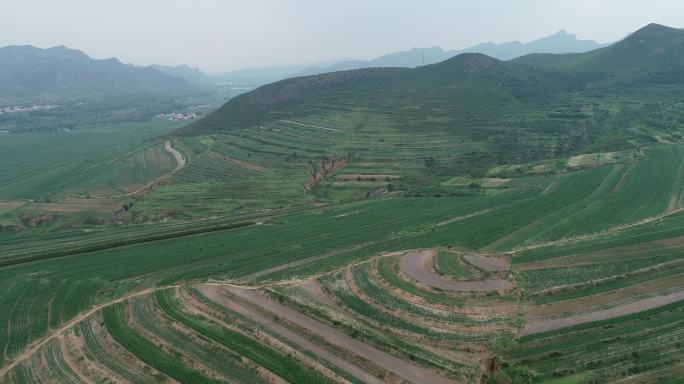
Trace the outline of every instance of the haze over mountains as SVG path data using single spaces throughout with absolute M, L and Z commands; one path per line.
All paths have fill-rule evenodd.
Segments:
M 445 50 L 439 47 L 421 48 L 414 48 L 408 51 L 403 51 L 381 56 L 371 60 L 352 60 L 340 62 L 327 67 L 313 67 L 307 68 L 295 75 L 309 75 L 344 70 L 374 67 L 415 67 L 440 62 L 462 53 L 480 53 L 501 60 L 507 60 L 533 53 L 547 53 L 552 54 L 585 52 L 605 46 L 592 40 L 580 40 L 574 34 L 570 34 L 562 30 L 551 36 L 545 37 L 526 43 L 515 41 L 498 44 L 490 42 L 480 44 L 461 50 Z
M 334 60 L 317 63 L 241 70 L 210 76 L 197 69 L 184 65 L 174 67 L 158 65 L 144 67 L 121 63 L 118 59 L 95 60 L 80 51 L 62 46 L 45 49 L 28 46 L 9 46 L 0 48 L 0 104 L 10 104 L 96 97 L 155 94 L 185 94 L 211 88 L 214 84 L 223 82 L 250 85 L 259 85 L 291 77 L 369 67 L 412 67 L 439 62 L 464 52 L 476 52 L 504 60 L 535 52 L 545 53 L 582 52 L 602 46 L 592 40 L 579 40 L 573 35 L 562 32 L 529 43 L 511 42 L 502 44 L 484 43 L 462 50 L 446 51 L 438 47 L 420 48 L 384 55 L 372 60 Z
M 0 48 L 0 102 L 5 104 L 30 101 L 56 101 L 62 99 L 74 99 L 89 97 L 152 94 L 169 94 L 190 92 L 194 88 L 187 80 L 150 68 L 135 67 L 121 63 L 118 59 L 95 60 L 80 51 L 61 46 L 47 49 L 42 49 L 30 46 L 9 46 Z

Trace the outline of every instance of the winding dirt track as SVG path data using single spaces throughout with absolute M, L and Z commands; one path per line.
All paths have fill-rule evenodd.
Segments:
M 135 195 L 144 191 L 153 189 L 161 183 L 166 181 L 172 176 L 185 166 L 186 162 L 185 158 L 183 157 L 181 153 L 171 146 L 171 140 L 166 140 L 164 146 L 165 150 L 173 155 L 176 161 L 176 167 L 172 171 L 153 180 L 137 190 L 132 192 L 120 195 L 114 196 L 110 196 L 113 198 L 129 196 Z
M 614 318 L 645 311 L 667 305 L 684 299 L 684 290 L 668 294 L 650 297 L 637 301 L 602 310 L 572 315 L 563 318 L 543 319 L 536 321 L 533 319 L 529 320 L 522 332 L 521 335 L 526 335 L 554 330 L 568 327 L 580 324 Z
M 399 265 L 401 271 L 410 277 L 426 285 L 448 291 L 463 292 L 479 292 L 511 289 L 515 286 L 509 281 L 504 279 L 493 279 L 477 281 L 455 281 L 439 275 L 433 271 L 433 259 L 436 252 L 433 250 L 423 250 L 421 251 L 412 251 L 408 252 L 401 257 Z
M 412 383 L 423 383 L 442 384 L 453 383 L 453 381 L 428 370 L 396 357 L 358 340 L 334 328 L 279 303 L 256 291 L 232 287 L 225 287 L 227 291 L 249 302 L 272 312 L 278 316 L 298 325 L 317 335 L 333 345 L 343 348 L 388 370 L 395 373 Z M 351 374 L 367 383 L 383 383 L 354 365 L 331 354 L 328 350 L 323 350 L 324 355 L 320 355 L 328 361 L 328 357 L 335 358 L 332 362 Z M 220 304 L 237 308 L 236 303 L 221 294 L 221 288 L 215 286 L 202 284 L 197 287 L 204 295 Z M 269 323 L 274 323 L 269 320 L 264 321 L 263 316 L 259 315 L 252 317 L 254 311 L 249 310 L 245 312 L 239 311 L 265 326 L 270 327 Z M 270 328 L 279 334 L 280 329 Z
M 164 149 L 174 157 L 176 162 L 176 166 L 174 169 L 167 173 L 154 179 L 143 186 L 132 192 L 110 196 L 88 196 L 88 198 L 99 199 L 109 199 L 118 198 L 136 195 L 143 192 L 148 192 L 155 188 L 160 184 L 167 181 L 176 173 L 186 166 L 186 160 L 181 153 L 171 146 L 171 141 L 166 139 Z M 86 196 L 77 196 L 81 198 Z

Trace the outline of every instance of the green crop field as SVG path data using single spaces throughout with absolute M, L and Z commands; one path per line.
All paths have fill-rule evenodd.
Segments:
M 684 112 L 681 101 L 681 31 L 652 25 L 621 42 L 583 55 L 534 55 L 506 62 L 466 53 L 441 63 L 413 68 L 376 68 L 290 78 L 238 96 L 206 117 L 190 123 L 120 117 L 107 124 L 93 123 L 94 116 L 62 116 L 69 129 L 48 117 L 63 111 L 36 114 L 36 130 L 20 117 L 3 118 L 13 129 L 0 135 L 0 383 L 468 383 L 499 384 L 548 383 L 677 383 L 684 374 Z M 653 60 L 651 52 L 673 53 Z M 199 102 L 216 95 L 190 98 Z

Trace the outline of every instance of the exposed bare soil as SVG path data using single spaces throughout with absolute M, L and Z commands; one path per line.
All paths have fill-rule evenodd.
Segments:
M 222 156 L 222 155 L 212 151 L 207 154 L 214 158 L 222 159 L 226 162 L 239 167 L 258 172 L 264 172 L 268 169 L 261 165 L 256 164 L 241 160 L 236 159 L 226 156 Z
M 29 210 L 33 209 L 46 212 L 65 213 L 70 213 L 87 211 L 91 211 L 99 213 L 115 213 L 121 209 L 121 205 L 120 201 L 99 199 L 75 198 L 67 198 L 58 203 L 52 203 L 30 202 L 25 204 L 24 208 Z
M 454 281 L 438 274 L 433 271 L 433 259 L 436 252 L 433 250 L 424 250 L 420 251 L 409 251 L 400 258 L 399 266 L 401 271 L 408 276 L 423 284 L 436 288 L 449 291 L 462 292 L 478 292 L 504 290 L 512 289 L 514 286 L 510 281 L 503 279 L 492 279 L 477 281 Z
M 67 365 L 78 377 L 83 383 L 90 384 L 94 384 L 96 383 L 87 376 L 87 375 L 83 373 L 79 365 L 73 360 L 71 355 L 69 352 L 64 336 L 62 334 L 58 337 L 60 349 L 63 360 Z
M 564 313 L 578 311 L 587 308 L 615 303 L 642 295 L 684 286 L 684 276 L 680 274 L 670 277 L 648 281 L 624 288 L 608 292 L 573 299 L 554 302 L 543 305 L 527 305 L 527 316 L 530 318 L 548 316 Z
M 521 335 L 526 335 L 554 330 L 590 322 L 609 319 L 640 312 L 670 304 L 684 299 L 684 290 L 668 294 L 650 297 L 637 301 L 602 310 L 572 315 L 566 317 L 540 320 L 530 319 L 523 330 Z
M 335 177 L 339 180 L 348 181 L 352 181 L 356 180 L 361 181 L 381 181 L 396 180 L 400 178 L 399 176 L 390 174 L 342 174 Z
M 253 290 L 248 290 L 232 287 L 225 287 L 227 291 L 251 303 L 266 309 L 291 322 L 306 329 L 334 345 L 342 348 L 379 365 L 411 382 L 420 383 L 452 383 L 453 381 L 426 369 L 405 361 L 358 340 L 336 329 L 307 316 L 275 301 L 260 293 Z M 199 285 L 198 289 L 206 296 L 224 305 L 230 305 L 236 308 L 236 303 L 222 295 L 219 287 L 208 285 Z M 364 376 L 365 370 L 360 373 L 356 366 L 345 361 L 339 366 L 357 377 L 363 376 L 363 382 L 374 383 L 383 382 L 374 376 Z M 258 322 L 264 321 L 263 315 L 253 319 Z M 324 349 L 318 352 L 333 355 L 328 351 Z M 270 327 L 278 324 L 261 323 Z M 290 336 L 297 337 L 294 333 Z
M 497 272 L 509 270 L 510 266 L 507 260 L 500 258 L 478 255 L 480 254 L 471 254 L 463 256 L 467 262 L 476 267 L 484 270 L 490 272 Z
M 486 188 L 495 188 L 503 185 L 511 181 L 511 179 L 503 178 L 486 178 L 481 180 L 481 185 Z
M 300 346 L 314 353 L 324 359 L 334 364 L 363 382 L 378 384 L 383 382 L 373 375 L 361 368 L 335 355 L 323 347 L 318 345 L 284 326 L 254 310 L 234 301 L 220 292 L 224 289 L 218 286 L 206 285 L 198 285 L 197 288 L 206 297 L 227 308 L 237 312 L 256 322 Z M 276 307 L 270 306 L 267 302 L 271 300 L 262 294 L 259 299 L 260 303 L 254 303 L 268 310 L 276 310 L 274 313 L 281 317 L 291 320 L 290 316 L 285 316 L 291 312 L 298 314 L 298 312 L 291 310 L 287 307 L 281 306 L 287 309 L 287 313 L 282 313 L 280 304 Z M 249 302 L 254 302 L 251 298 Z M 266 301 L 266 306 L 262 305 Z M 232 290 L 231 293 L 237 293 Z

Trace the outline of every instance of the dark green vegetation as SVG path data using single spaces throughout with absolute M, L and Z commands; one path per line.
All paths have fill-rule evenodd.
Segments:
M 613 47 L 558 59 L 538 55 L 506 63 L 480 55 L 466 55 L 418 69 L 372 69 L 293 79 L 266 86 L 231 101 L 217 112 L 171 136 L 174 124 L 158 123 L 31 135 L 10 133 L 0 157 L 1 220 L 0 252 L 0 381 L 40 381 L 47 371 L 66 382 L 103 371 L 128 382 L 161 382 L 171 377 L 182 382 L 267 382 L 275 375 L 289 382 L 365 381 L 338 358 L 381 380 L 395 381 L 402 367 L 382 366 L 362 356 L 352 339 L 445 378 L 468 382 L 506 383 L 646 381 L 682 376 L 681 300 L 666 301 L 682 293 L 684 221 L 681 203 L 684 174 L 682 127 L 677 48 L 683 31 L 650 25 Z M 402 272 L 400 260 L 410 249 L 437 249 L 431 267 L 440 277 L 484 283 L 493 275 L 515 286 L 474 292 L 444 290 Z M 174 169 L 175 159 L 161 145 L 168 139 L 188 163 L 140 197 L 110 198 Z M 480 252 L 512 260 L 511 270 L 487 275 L 454 256 Z M 55 213 L 57 219 L 44 224 L 50 209 L 64 208 L 70 198 L 84 204 L 116 205 L 115 211 Z M 210 298 L 199 291 L 225 283 L 250 285 L 267 304 L 219 287 Z M 268 299 L 318 322 L 303 324 L 269 311 Z M 344 334 L 331 341 L 315 325 L 331 326 Z M 97 305 L 104 305 L 73 324 L 67 322 Z M 649 311 L 629 311 L 636 303 Z M 118 303 L 113 300 L 147 289 Z M 22 148 L 35 148 L 39 157 Z
M 125 348 L 133 353 L 146 363 L 180 382 L 205 383 L 212 383 L 215 382 L 205 377 L 198 372 L 185 366 L 181 361 L 169 354 L 161 350 L 145 338 L 126 326 L 126 321 L 123 304 L 107 308 L 103 311 L 104 321 L 106 326 L 113 338 Z

